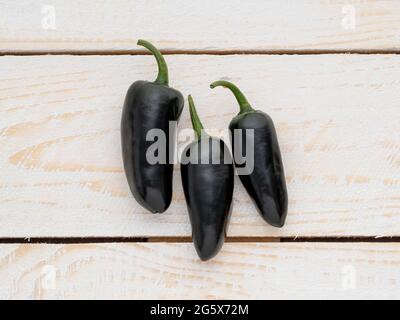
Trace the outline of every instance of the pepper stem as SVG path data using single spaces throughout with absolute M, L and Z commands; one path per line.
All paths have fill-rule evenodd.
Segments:
M 191 95 L 189 95 L 188 98 L 190 111 L 190 115 L 192 123 L 193 128 L 196 134 L 197 139 L 200 139 L 203 133 L 203 136 L 205 133 L 204 128 L 198 116 L 194 103 L 193 99 Z
M 143 40 L 139 40 L 137 44 L 144 47 L 150 51 L 153 54 L 156 59 L 158 66 L 159 71 L 156 81 L 155 79 L 155 83 L 162 85 L 168 85 L 169 84 L 168 69 L 166 62 L 163 56 L 159 50 L 157 48 L 147 41 Z
M 240 114 L 254 110 L 244 95 L 237 86 L 232 83 L 227 81 L 221 80 L 222 81 L 217 81 L 213 83 L 209 86 L 213 89 L 220 86 L 230 89 L 234 95 L 238 102 L 240 107 Z

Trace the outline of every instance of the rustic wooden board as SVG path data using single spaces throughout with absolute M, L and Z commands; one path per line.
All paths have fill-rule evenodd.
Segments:
M 290 203 L 290 209 L 286 227 L 279 230 L 266 225 L 259 217 L 240 183 L 236 180 L 233 214 L 229 236 L 291 236 L 400 236 L 400 109 L 400 55 L 228 56 L 167 56 L 171 72 L 171 84 L 186 94 L 193 93 L 202 120 L 208 128 L 224 129 L 237 111 L 236 103 L 230 93 L 222 89 L 212 91 L 208 87 L 210 82 L 224 76 L 237 83 L 255 106 L 267 112 L 275 119 L 287 174 Z M 119 130 L 121 110 L 126 89 L 136 79 L 154 79 L 156 71 L 154 59 L 149 56 L 38 56 L 34 57 L 0 57 L 0 237 L 42 237 L 191 236 L 180 179 L 179 167 L 176 168 L 174 200 L 169 212 L 160 216 L 150 215 L 138 206 L 130 194 L 122 169 Z M 181 129 L 191 127 L 186 108 L 180 124 Z
M 272 0 L 268 1 L 262 0 L 244 2 L 237 0 L 212 0 L 196 1 L 174 0 L 167 1 L 151 0 L 77 0 L 73 1 L 53 0 L 21 0 L 19 1 L 0 1 L 1 20 L 0 25 L 0 51 L 6 52 L 29 51 L 104 51 L 138 50 L 136 44 L 137 38 L 146 38 L 156 42 L 159 47 L 166 50 L 224 51 L 229 50 L 265 50 L 270 51 L 297 50 L 398 50 L 400 46 L 400 2 L 396 0 L 302 0 L 290 1 Z
M 191 244 L 106 244 L 54 245 L 0 245 L 0 298 L 15 299 L 178 299 L 348 299 L 395 299 L 400 297 L 399 273 L 400 255 L 400 244 L 289 244 L 277 243 L 275 244 L 227 244 L 217 258 L 207 263 L 199 262 Z

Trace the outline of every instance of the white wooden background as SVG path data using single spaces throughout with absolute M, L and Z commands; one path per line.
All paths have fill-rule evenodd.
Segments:
M 138 0 L 0 1 L 0 202 L 0 298 L 377 298 L 400 298 L 399 247 L 400 229 L 400 0 L 364 0 L 228 1 Z M 270 114 L 276 122 L 287 175 L 290 203 L 287 225 L 282 229 L 269 228 L 259 217 L 239 181 L 235 185 L 234 205 L 228 243 L 217 258 L 207 264 L 199 261 L 190 242 L 190 229 L 177 165 L 173 204 L 166 214 L 159 216 L 148 214 L 132 199 L 122 170 L 119 130 L 122 103 L 128 86 L 137 79 L 153 80 L 156 75 L 156 62 L 135 44 L 139 37 L 150 40 L 165 52 L 170 69 L 171 85 L 186 94 L 192 93 L 204 123 L 210 129 L 224 130 L 237 111 L 236 103 L 228 91 L 208 89 L 209 83 L 222 77 L 237 83 L 256 107 Z M 191 127 L 186 109 L 180 124 L 181 129 Z

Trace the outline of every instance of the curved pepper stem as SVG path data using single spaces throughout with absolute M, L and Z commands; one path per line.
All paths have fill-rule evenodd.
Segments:
M 203 133 L 204 136 L 205 134 L 204 128 L 198 116 L 194 103 L 193 99 L 191 95 L 189 95 L 188 98 L 189 103 L 190 115 L 192 123 L 193 128 L 196 134 L 197 139 L 200 139 Z
M 159 50 L 157 48 L 147 41 L 143 40 L 139 40 L 137 44 L 144 47 L 150 51 L 153 54 L 156 59 L 158 66 L 159 71 L 156 81 L 155 79 L 155 83 L 162 85 L 168 85 L 169 84 L 168 69 L 166 62 L 163 56 Z
M 221 80 L 222 81 L 217 81 L 213 83 L 209 86 L 213 89 L 220 86 L 230 89 L 234 95 L 238 102 L 240 107 L 240 114 L 248 112 L 254 110 L 244 95 L 237 86 L 232 83 L 227 81 Z

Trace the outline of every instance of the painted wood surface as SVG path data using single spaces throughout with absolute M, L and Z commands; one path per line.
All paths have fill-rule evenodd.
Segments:
M 391 53 L 400 50 L 400 0 L 281 0 L 231 1 L 85 0 L 63 1 L 28 0 L 12 1 L 0 0 L 0 53 L 81 53 L 89 56 L 0 56 L 0 242 L 14 242 L 13 238 L 47 237 L 53 239 L 75 237 L 79 244 L 0 244 L 0 299 L 100 298 L 125 299 L 308 299 L 400 299 L 400 243 L 279 243 L 279 237 L 355 237 L 400 237 L 400 231 L 400 59 L 399 55 L 271 55 L 267 53 L 317 53 L 338 52 Z M 237 178 L 229 236 L 244 239 L 250 243 L 229 242 L 215 259 L 207 263 L 200 262 L 190 241 L 190 228 L 180 180 L 180 166 L 176 166 L 173 204 L 166 214 L 154 217 L 136 204 L 129 192 L 122 168 L 119 129 L 122 103 L 128 86 L 137 79 L 154 80 L 156 73 L 155 61 L 136 44 L 138 37 L 150 40 L 167 53 L 182 53 L 165 56 L 170 66 L 171 84 L 186 95 L 192 93 L 204 124 L 216 135 L 226 127 L 238 109 L 232 95 L 223 89 L 209 90 L 209 83 L 222 77 L 238 84 L 256 107 L 270 114 L 276 122 L 286 170 L 290 200 L 287 226 L 278 230 L 266 225 L 258 215 Z M 180 150 L 187 141 L 182 134 L 190 125 L 188 112 L 185 108 L 180 125 Z M 150 242 L 116 243 L 117 237 L 146 237 Z M 111 243 L 89 244 L 89 237 L 109 238 Z M 242 51 L 253 55 L 232 55 Z M 118 55 L 131 52 L 137 56 Z
M 170 299 L 305 299 L 309 298 L 316 299 L 398 299 L 400 295 L 399 275 L 400 251 L 400 244 L 305 244 L 284 243 L 268 244 L 228 244 L 216 259 L 207 263 L 199 263 L 191 244 L 144 244 L 14 245 L 0 245 L 0 298 L 23 299 Z
M 261 0 L 244 2 L 237 0 L 227 0 L 215 1 L 211 0 L 197 1 L 173 0 L 168 1 L 150 0 L 76 0 L 72 1 L 54 0 L 29 0 L 9 1 L 1 0 L 0 5 L 1 18 L 0 27 L 0 51 L 7 52 L 24 51 L 28 52 L 73 51 L 137 51 L 136 42 L 138 38 L 145 38 L 153 41 L 161 48 L 167 50 L 219 51 L 234 50 L 259 50 L 263 51 L 310 50 L 400 50 L 400 2 L 396 0 L 295 0 L 291 1 L 273 0 Z
M 265 55 L 199 56 L 173 55 L 167 57 L 171 73 L 171 84 L 185 94 L 192 93 L 206 128 L 224 130 L 237 111 L 237 106 L 231 93 L 221 89 L 209 90 L 209 83 L 224 76 L 240 86 L 254 106 L 270 114 L 276 122 L 286 170 L 290 200 L 290 208 L 286 227 L 278 230 L 266 225 L 258 215 L 237 178 L 235 189 L 233 213 L 229 236 L 256 236 L 275 237 L 292 236 L 400 236 L 400 137 L 399 126 L 400 80 L 400 57 L 396 55 L 335 55 L 269 56 Z M 140 79 L 154 80 L 157 68 L 151 56 L 45 56 L 23 57 L 7 56 L 0 59 L 0 237 L 115 237 L 190 236 L 190 228 L 180 180 L 179 166 L 176 167 L 174 199 L 169 211 L 161 216 L 150 215 L 137 205 L 130 194 L 122 169 L 119 130 L 122 105 L 126 91 L 131 82 Z M 188 110 L 184 110 L 179 129 L 190 128 Z

